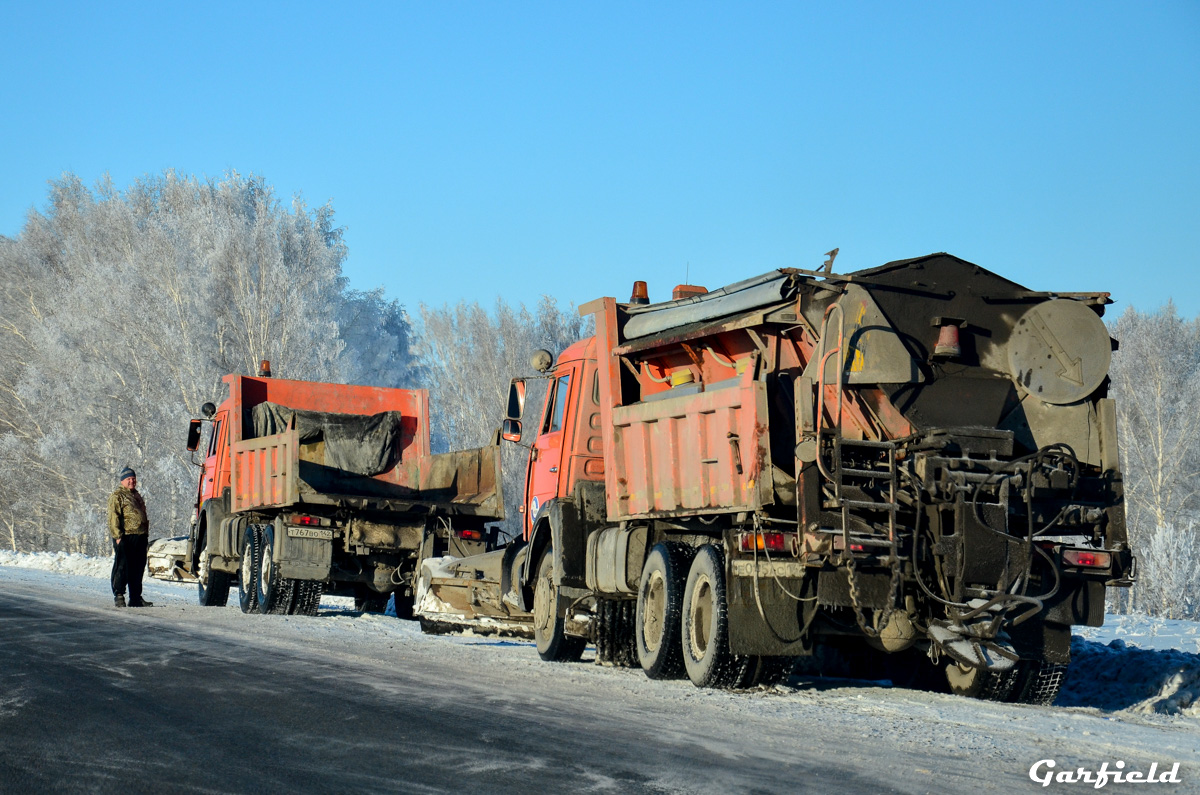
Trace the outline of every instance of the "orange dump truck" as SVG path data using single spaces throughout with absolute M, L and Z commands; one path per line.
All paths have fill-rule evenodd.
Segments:
M 952 691 L 990 699 L 1050 703 L 1061 685 L 1070 657 L 1071 626 L 1101 624 L 1107 589 L 1131 584 L 1135 567 L 1126 532 L 1114 403 L 1105 393 L 1113 342 L 1101 320 L 1107 293 L 1038 293 L 951 255 L 937 254 L 849 274 L 782 269 L 717 290 L 679 287 L 673 300 L 650 305 L 643 284 L 627 303 L 604 297 L 580 308 L 596 318 L 596 334 L 558 355 L 534 357 L 550 386 L 529 452 L 523 541 L 504 550 L 423 570 L 419 613 L 428 621 L 479 617 L 529 628 L 546 660 L 577 659 L 590 638 L 602 660 L 639 665 L 653 678 L 686 674 L 697 686 L 745 686 L 783 676 L 797 658 L 829 645 L 853 657 L 866 675 L 925 679 L 931 671 Z M 519 443 L 526 382 L 515 379 L 503 438 Z
M 411 614 L 414 571 L 421 556 L 470 555 L 486 550 L 487 522 L 503 519 L 498 446 L 431 455 L 428 392 L 270 378 L 269 363 L 265 362 L 259 376 L 226 375 L 229 397 L 218 406 L 204 404 L 205 418 L 190 421 L 188 450 L 198 449 L 204 425 L 211 425 L 196 498 L 196 510 L 183 567 L 198 579 L 201 605 L 226 605 L 231 584 L 236 583 L 243 612 L 312 613 L 324 592 L 352 594 L 359 609 L 381 611 L 394 592 L 399 616 Z

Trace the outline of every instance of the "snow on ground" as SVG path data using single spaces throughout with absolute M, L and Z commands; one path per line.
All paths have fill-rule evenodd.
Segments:
M 1173 715 L 1200 719 L 1200 622 L 1158 619 L 1142 615 L 1108 615 L 1102 628 L 1079 627 L 1073 640 L 1071 670 L 1056 706 L 1090 708 L 1108 712 Z M 16 553 L 0 550 L 0 567 L 13 567 L 108 579 L 112 560 L 71 553 Z M 165 582 L 146 577 L 146 598 L 187 604 L 195 599 L 195 584 Z M 327 596 L 322 599 L 321 612 L 337 619 L 328 629 L 355 618 L 379 622 L 380 617 L 353 614 L 353 599 Z M 486 644 L 527 645 L 520 641 L 500 641 L 489 639 Z M 420 635 L 415 624 L 401 621 L 407 631 Z M 469 633 L 460 637 L 460 643 L 473 644 Z

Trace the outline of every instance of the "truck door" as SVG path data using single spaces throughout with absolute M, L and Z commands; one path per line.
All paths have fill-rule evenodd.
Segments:
M 526 512 L 525 537 L 529 539 L 536 516 L 543 505 L 558 495 L 559 477 L 568 401 L 573 374 L 569 371 L 552 380 L 546 403 L 542 427 L 531 452 L 527 494 L 529 501 Z
M 219 453 L 224 453 L 223 432 L 227 413 L 223 412 L 217 415 L 213 423 L 202 474 L 200 493 L 200 506 L 203 506 L 206 501 L 219 493 L 219 485 L 218 481 L 220 457 Z

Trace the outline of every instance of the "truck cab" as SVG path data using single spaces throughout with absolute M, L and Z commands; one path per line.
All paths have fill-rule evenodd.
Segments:
M 570 497 L 579 481 L 602 483 L 604 478 L 604 463 L 600 426 L 599 388 L 594 338 L 587 338 L 568 347 L 545 376 L 549 383 L 544 398 L 537 434 L 532 443 L 527 464 L 526 491 L 528 502 L 524 507 L 523 536 L 527 541 L 533 540 L 538 523 L 554 500 Z

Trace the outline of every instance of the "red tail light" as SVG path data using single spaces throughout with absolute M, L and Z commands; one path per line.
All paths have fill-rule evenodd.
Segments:
M 782 552 L 785 548 L 785 538 L 782 532 L 763 532 L 759 533 L 740 533 L 739 543 L 741 551 L 745 552 L 754 550 L 755 548 L 772 552 Z
M 320 517 L 296 514 L 288 517 L 288 521 L 290 524 L 302 526 L 318 526 L 322 523 Z
M 459 538 L 467 540 L 479 540 L 482 538 L 482 534 L 479 530 L 467 529 L 455 530 L 455 535 Z
M 1090 568 L 1107 568 L 1111 566 L 1111 553 L 1079 549 L 1063 549 L 1062 558 L 1065 565 Z

